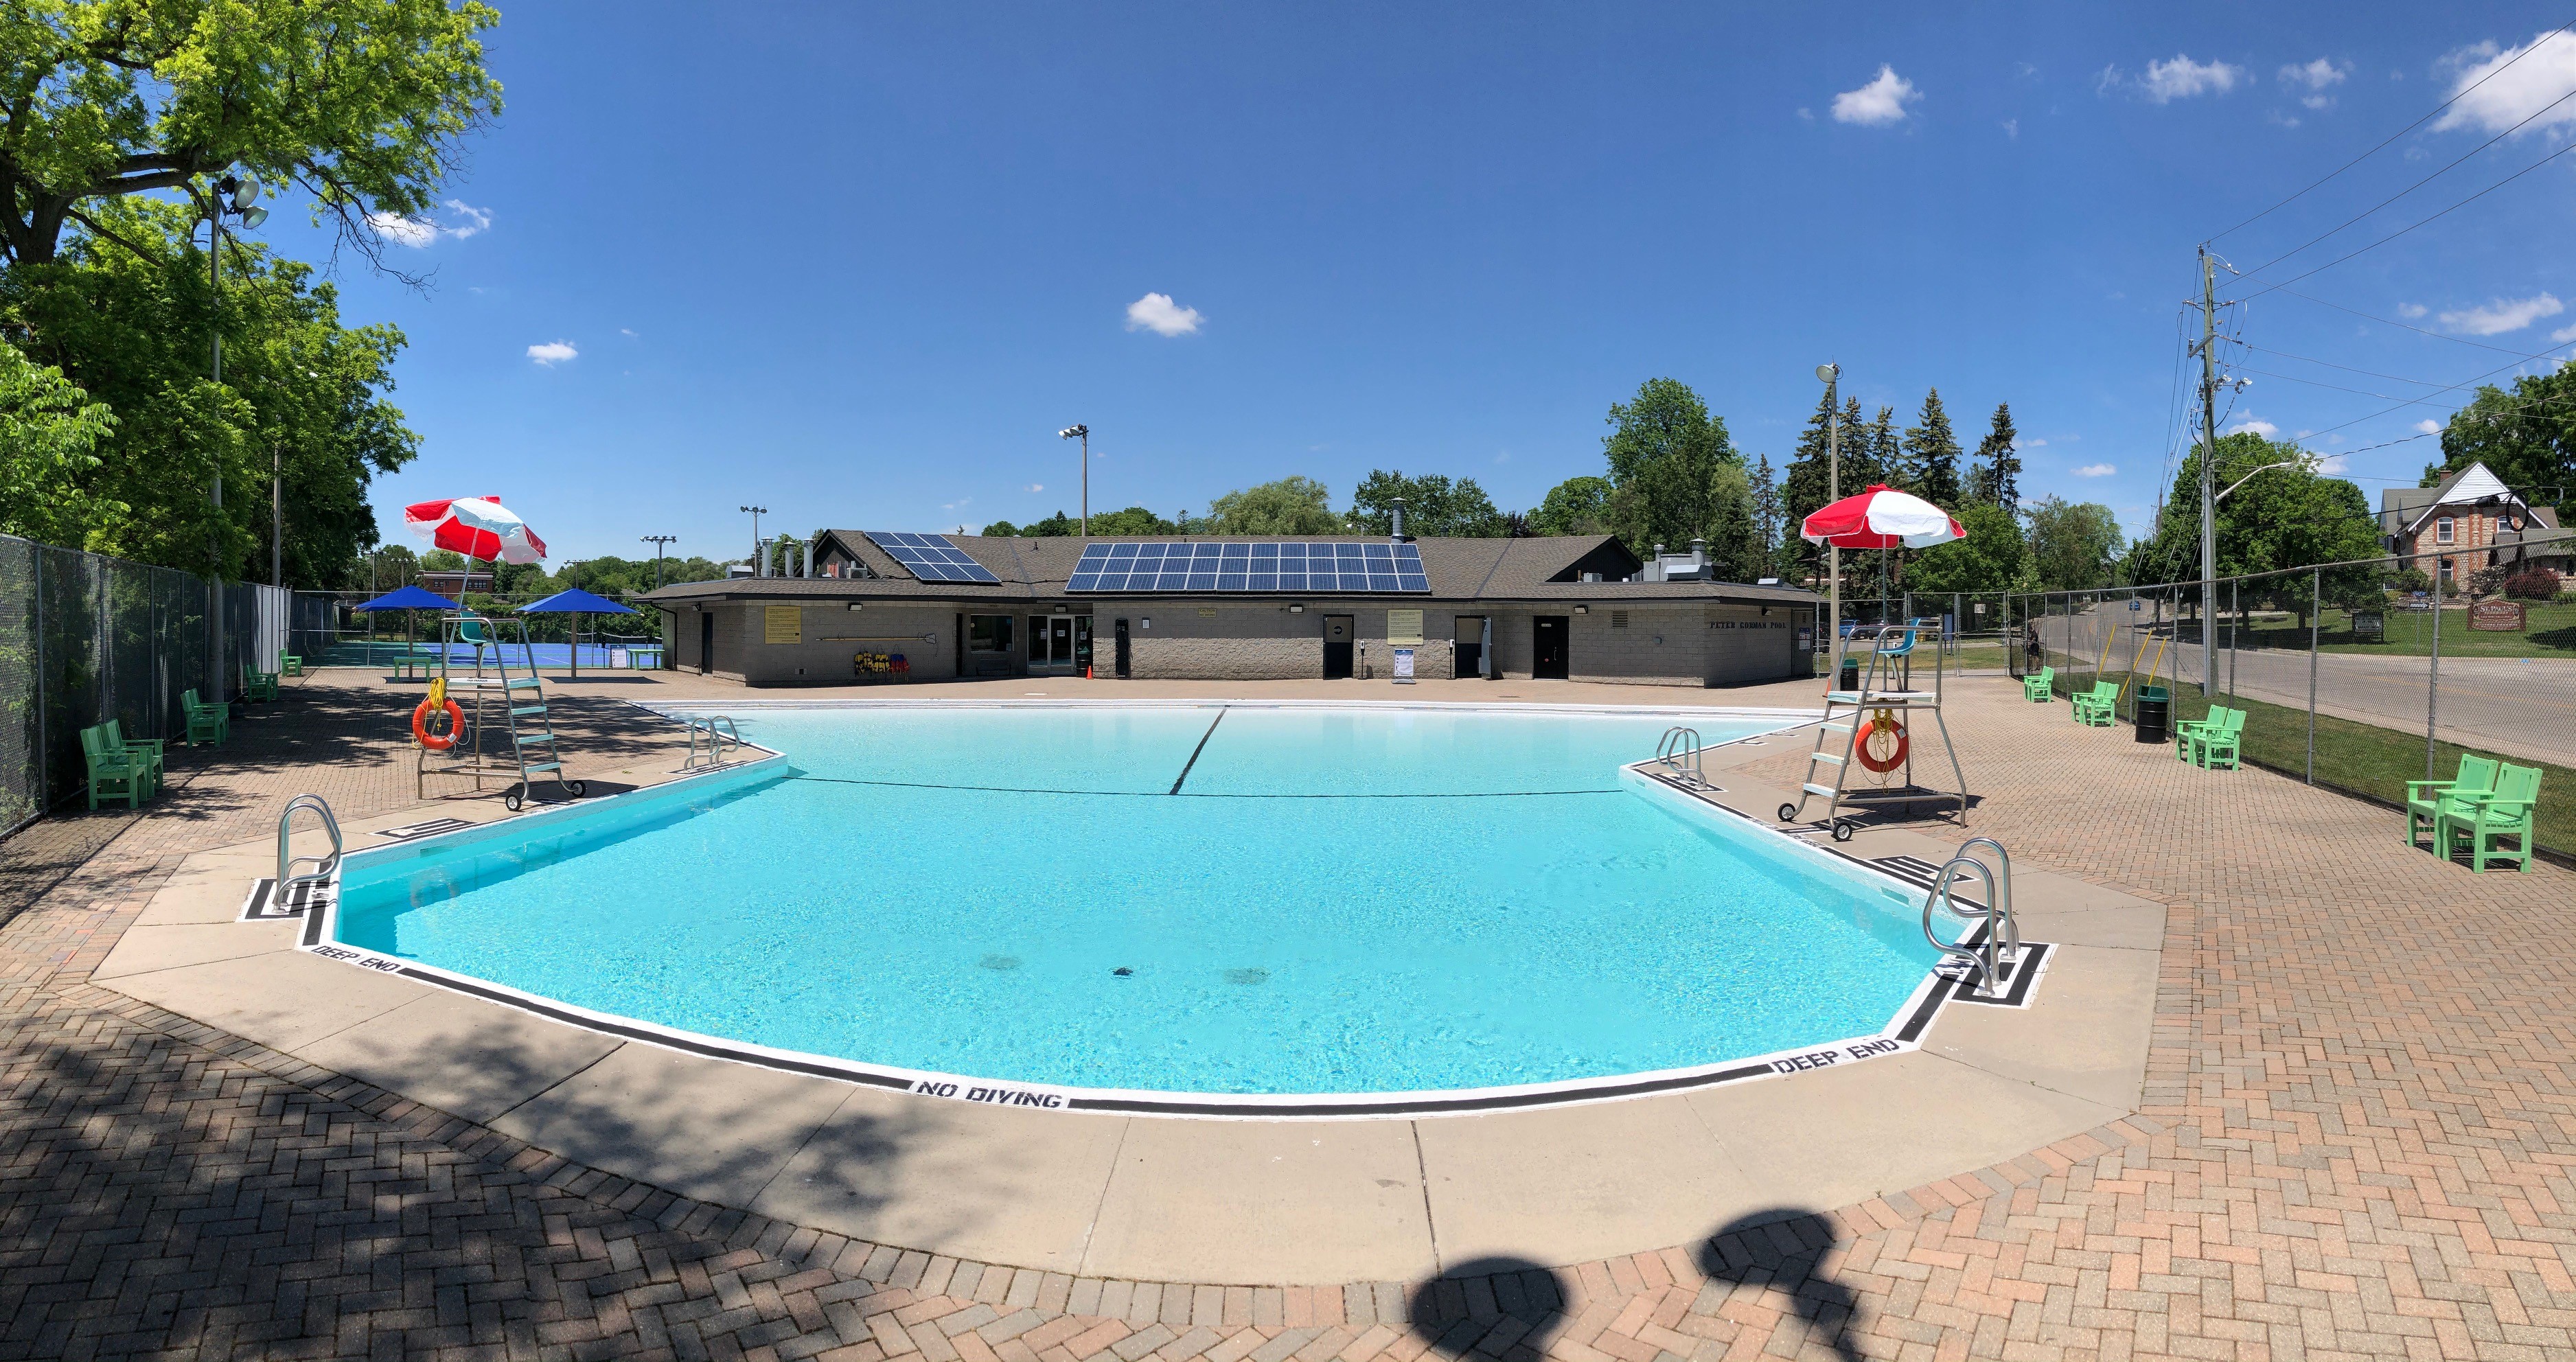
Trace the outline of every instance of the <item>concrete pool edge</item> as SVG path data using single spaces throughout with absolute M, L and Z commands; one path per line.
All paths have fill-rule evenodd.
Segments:
M 1785 1205 L 1856 1208 L 2071 1139 L 2116 1142 L 2142 1079 L 2163 910 L 2100 887 L 2025 869 L 2024 911 L 2066 952 L 2036 1014 L 1944 1016 L 1908 1055 L 1720 1090 L 1517 1112 L 1352 1122 L 1158 1120 L 935 1103 L 609 1039 L 422 984 L 301 959 L 284 924 L 227 924 L 241 885 L 274 849 L 253 842 L 192 856 L 102 968 L 100 984 L 280 1052 L 283 1062 L 345 1076 L 572 1163 L 705 1202 L 908 1250 L 1080 1275 L 1179 1282 L 1328 1283 L 1409 1280 L 1491 1251 L 1559 1265 L 1690 1242 L 1735 1213 Z M 1863 854 L 1942 851 L 1911 832 L 1867 829 L 1854 847 Z M 2098 1053 L 2112 1032 L 2135 1036 L 2135 1060 Z

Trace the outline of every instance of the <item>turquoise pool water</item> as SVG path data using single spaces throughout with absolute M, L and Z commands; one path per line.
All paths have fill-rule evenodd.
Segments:
M 1707 1064 L 1878 1032 L 1934 962 L 1907 903 L 1881 886 L 1623 783 L 1618 767 L 1651 754 L 1670 717 L 1235 707 L 768 710 L 744 720 L 745 735 L 792 758 L 793 775 L 721 795 L 663 799 L 498 839 L 353 859 L 343 887 L 339 940 L 609 1013 L 763 1045 L 919 1070 L 1065 1086 L 1227 1093 L 1393 1092 L 1541 1083 Z M 1782 719 L 1693 720 L 1710 742 L 1781 726 Z

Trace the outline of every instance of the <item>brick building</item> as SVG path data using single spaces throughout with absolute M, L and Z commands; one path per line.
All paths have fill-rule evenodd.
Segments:
M 2430 488 L 2394 488 L 2383 490 L 2380 526 L 2385 549 L 2442 582 L 2448 590 L 2487 566 L 2529 563 L 2567 573 L 2571 548 L 2550 506 L 2532 507 L 2481 463 L 2473 463 Z
M 1081 674 L 1176 679 L 1392 678 L 1405 649 L 1419 678 L 1565 679 L 1703 687 L 1783 679 L 1806 671 L 1822 600 L 1804 589 L 1707 581 L 1703 554 L 1663 554 L 1650 566 L 1609 536 L 1506 539 L 1047 537 L 928 536 L 989 572 L 992 582 L 925 579 L 865 532 L 830 530 L 785 561 L 795 574 L 669 585 L 639 599 L 668 614 L 674 666 L 756 686 L 849 683 L 867 654 L 900 655 L 915 680 Z M 1256 578 L 1214 577 L 1179 590 L 1073 591 L 1076 567 L 1094 544 L 1199 548 L 1214 543 L 1246 556 L 1327 545 L 1383 550 L 1395 543 L 1420 554 L 1421 580 L 1414 590 L 1250 590 Z

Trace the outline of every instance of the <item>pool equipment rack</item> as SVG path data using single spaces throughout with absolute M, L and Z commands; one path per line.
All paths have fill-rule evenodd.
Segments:
M 510 777 L 514 785 L 503 792 L 504 807 L 513 812 L 521 809 L 540 773 L 548 773 L 570 799 L 584 796 L 585 783 L 564 777 L 558 739 L 551 729 L 548 709 L 522 618 L 499 620 L 462 611 L 442 616 L 442 639 L 435 672 L 451 699 L 458 699 L 466 720 L 442 763 L 433 763 L 434 752 L 421 746 L 416 761 L 416 792 L 425 798 L 426 777 L 431 774 L 469 776 L 480 794 L 487 778 Z M 496 728 L 509 738 L 508 752 L 485 746 Z M 456 656 L 462 648 L 471 657 L 470 671 L 460 674 Z M 515 676 L 509 659 L 514 646 L 526 672 Z M 503 639 L 501 631 L 515 625 L 517 639 Z
M 1857 825 L 1844 810 L 1955 800 L 1960 826 L 1966 826 L 1968 797 L 1964 774 L 1941 712 L 1946 676 L 1941 648 L 1934 648 L 1930 689 L 1917 689 L 1910 673 L 1919 634 L 1925 629 L 1939 630 L 1938 621 L 1913 620 L 1903 624 L 1857 626 L 1838 640 L 1825 708 L 1797 801 L 1778 806 L 1779 821 L 1796 822 L 1810 797 L 1826 799 L 1825 819 L 1835 841 L 1849 841 Z M 1930 713 L 1958 784 L 1956 793 L 1916 786 L 1910 733 L 1903 747 L 1903 785 L 1876 789 L 1854 789 L 1850 779 L 1852 766 L 1864 760 L 1859 733 L 1866 726 L 1888 721 L 1904 728 L 1903 715 Z M 1847 658 L 1853 663 L 1855 688 L 1839 689 Z M 1834 773 L 1831 785 L 1819 781 L 1819 766 L 1830 766 Z M 1851 656 L 1860 645 L 1866 645 L 1866 661 Z M 1828 751 L 1838 733 L 1841 752 Z
M 1973 980 L 1976 995 L 1991 999 L 2004 993 L 2007 973 L 2021 962 L 2022 946 L 2012 908 L 2010 856 L 1999 841 L 1981 835 L 1967 840 L 1937 871 L 1923 906 L 1921 924 L 1926 940 L 1945 955 L 1945 964 L 1954 959 L 1962 964 L 1961 982 Z M 1936 907 L 1954 918 L 1981 923 L 1982 930 L 1972 932 L 1963 942 L 1944 941 L 1932 928 Z M 1962 903 L 1953 890 L 1959 878 L 1970 871 L 1981 879 L 1985 893 L 1984 903 Z M 1979 845 L 1993 849 L 2001 874 L 1968 852 Z

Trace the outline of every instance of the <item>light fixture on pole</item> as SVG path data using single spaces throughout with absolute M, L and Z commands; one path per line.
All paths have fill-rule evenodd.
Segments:
M 669 535 L 648 535 L 640 537 L 641 542 L 652 543 L 656 548 L 656 575 L 655 586 L 657 590 L 662 586 L 663 560 L 665 546 L 676 541 L 677 536 Z
M 755 576 L 767 576 L 767 556 L 760 540 L 758 521 L 760 515 L 766 513 L 768 508 L 744 505 L 738 509 L 752 516 L 752 537 L 753 553 L 752 564 Z
M 211 377 L 218 386 L 222 380 L 220 267 L 223 218 L 230 213 L 242 228 L 256 228 L 267 219 L 267 211 L 253 206 L 260 193 L 258 182 L 251 176 L 236 177 L 228 173 L 215 182 L 210 192 L 200 194 L 192 183 L 187 188 L 209 223 L 210 296 L 213 308 Z M 221 528 L 211 531 L 209 593 L 217 591 L 224 574 Z M 223 613 L 219 602 L 210 599 L 208 618 L 215 658 L 224 656 Z M 220 463 L 211 480 L 210 501 L 217 523 L 222 520 L 223 490 Z M 228 670 L 219 663 L 214 666 L 210 688 L 217 699 L 227 698 Z M 270 670 L 278 665 L 270 658 Z
M 1840 500 L 1838 477 L 1838 430 L 1839 412 L 1838 387 L 1839 365 L 1832 362 L 1816 367 L 1816 377 L 1827 385 L 1828 435 L 1828 504 Z M 1825 640 L 1819 640 L 1820 646 L 1832 646 L 1832 640 L 1839 640 L 1839 546 L 1828 544 L 1829 631 Z
M 1075 424 L 1059 431 L 1059 438 L 1075 438 L 1081 441 L 1081 470 L 1080 533 L 1086 538 L 1088 534 L 1088 513 L 1087 424 Z

